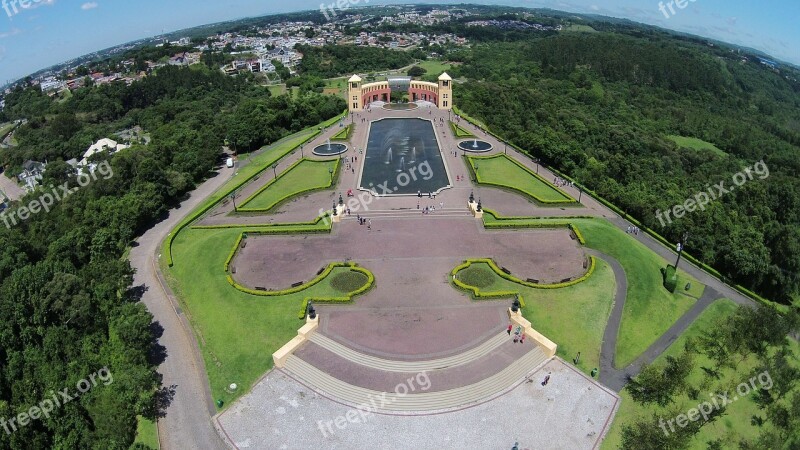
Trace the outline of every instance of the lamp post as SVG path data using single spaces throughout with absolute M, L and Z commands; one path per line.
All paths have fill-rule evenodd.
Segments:
M 504 154 L 507 154 L 507 142 L 505 141 L 503 141 L 504 145 Z
M 304 148 L 303 144 L 300 145 L 301 154 L 301 158 L 304 158 L 303 148 Z
M 536 167 L 536 173 L 539 174 L 539 159 L 537 158 L 533 158 L 534 163 L 535 161 Z
M 689 233 L 685 232 L 683 236 L 682 242 L 677 243 L 677 250 L 678 254 L 675 266 L 676 273 L 677 273 L 678 265 L 680 261 L 682 254 L 682 252 L 685 247 L 687 240 L 688 242 Z
M 578 187 L 579 191 L 579 196 L 578 203 L 581 203 L 582 193 L 582 189 L 579 185 Z
M 272 165 L 272 166 L 274 174 L 274 177 L 277 178 L 277 174 L 276 170 L 278 166 L 278 164 L 276 164 Z
M 478 173 L 479 167 L 477 163 L 476 162 L 474 166 L 475 172 L 475 180 L 476 184 L 478 182 L 477 177 L 478 179 Z
M 329 172 L 330 178 L 331 184 L 332 182 L 333 168 L 329 168 Z
M 233 203 L 234 212 L 238 212 L 237 209 L 235 202 L 235 196 L 236 198 L 235 191 L 232 193 L 231 193 L 230 197 Z

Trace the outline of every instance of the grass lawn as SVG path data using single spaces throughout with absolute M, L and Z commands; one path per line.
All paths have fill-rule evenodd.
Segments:
M 303 322 L 296 318 L 304 298 L 308 296 L 332 297 L 341 296 L 340 292 L 331 286 L 331 280 L 344 272 L 349 272 L 349 268 L 335 268 L 326 279 L 303 291 L 286 296 L 266 297 L 251 295 L 237 290 L 228 283 L 223 267 L 230 251 L 242 229 L 199 230 L 186 229 L 175 239 L 176 257 L 172 269 L 162 263 L 161 268 L 190 320 L 204 359 L 214 400 L 222 399 L 227 405 L 244 393 L 267 371 L 273 367 L 272 354 L 296 335 Z M 240 386 L 235 393 L 226 389 L 233 382 Z M 314 274 L 301 274 L 310 280 Z
M 695 369 L 688 377 L 690 384 L 700 390 L 698 399 L 691 399 L 685 394 L 678 396 L 675 403 L 664 408 L 654 405 L 644 406 L 633 401 L 626 389 L 621 393 L 622 403 L 608 434 L 602 445 L 603 449 L 619 449 L 623 425 L 634 423 L 639 418 L 646 418 L 655 413 L 667 420 L 674 418 L 677 413 L 684 413 L 708 398 L 708 393 L 719 393 L 731 390 L 731 386 L 750 380 L 749 372 L 755 367 L 755 360 L 746 360 L 739 365 L 736 370 L 726 369 L 721 372 L 721 378 L 716 380 L 708 376 L 701 367 L 712 367 L 713 363 L 703 355 L 696 355 Z M 704 425 L 691 442 L 689 448 L 699 450 L 706 449 L 709 441 L 723 439 L 723 448 L 737 448 L 740 439 L 752 438 L 758 435 L 760 428 L 751 424 L 751 417 L 756 414 L 764 415 L 748 395 L 740 398 L 728 405 L 725 414 L 714 422 Z M 662 364 L 666 356 L 680 354 L 688 337 L 697 337 L 705 330 L 734 312 L 738 306 L 728 299 L 719 299 L 709 306 L 687 330 L 655 361 Z M 796 342 L 792 346 L 798 355 L 798 346 Z
M 606 262 L 598 259 L 594 273 L 585 281 L 569 287 L 557 289 L 537 289 L 521 285 L 502 278 L 498 275 L 485 263 L 475 263 L 458 274 L 459 280 L 467 284 L 479 287 L 483 293 L 502 291 L 520 292 L 524 299 L 523 316 L 530 321 L 533 327 L 558 345 L 557 355 L 570 362 L 577 352 L 581 351 L 581 361 L 577 367 L 588 375 L 594 367 L 598 367 L 603 334 L 608 317 L 612 308 L 615 282 L 613 272 Z
M 284 94 L 287 92 L 285 84 L 279 84 L 275 85 L 272 85 L 268 86 L 268 89 L 272 95 L 273 96 L 279 96 Z
M 451 121 L 449 123 L 452 130 L 456 138 L 470 138 L 475 137 L 474 134 Z
M 0 139 L 4 138 L 15 126 L 16 125 L 12 122 L 13 123 L 6 123 L 0 124 Z
M 307 159 L 302 159 L 299 163 L 292 166 L 283 172 L 275 179 L 269 182 L 239 205 L 239 211 L 269 211 L 288 199 L 305 192 L 330 187 L 332 181 L 332 177 L 329 171 L 338 169 L 338 159 L 320 161 Z
M 586 241 L 586 246 L 602 252 L 616 259 L 623 267 L 628 283 L 625 306 L 618 336 L 615 363 L 615 367 L 625 367 L 643 352 L 692 306 L 696 300 L 689 296 L 677 293 L 672 294 L 663 288 L 660 268 L 667 266 L 667 261 L 651 251 L 635 238 L 602 219 L 521 219 L 501 220 L 502 223 L 524 225 L 528 224 L 561 223 L 568 221 L 576 225 Z M 698 295 L 703 284 L 679 269 L 679 277 L 683 283 L 691 282 L 693 286 L 689 294 Z M 486 223 L 499 222 L 495 218 L 488 214 L 483 216 Z
M 628 283 L 627 295 L 618 337 L 615 361 L 615 366 L 619 368 L 626 366 L 642 353 L 694 304 L 695 299 L 681 294 L 668 292 L 662 285 L 661 268 L 667 266 L 667 261 L 651 251 L 641 242 L 604 220 L 580 219 L 574 221 L 585 238 L 588 247 L 594 248 L 607 254 L 618 260 L 625 271 Z M 698 292 L 701 283 L 680 270 L 678 275 L 682 281 L 681 290 L 687 281 L 692 283 L 694 295 Z
M 158 436 L 157 424 L 153 421 L 144 418 L 138 415 L 137 420 L 137 431 L 134 443 L 140 443 L 145 445 L 150 448 L 157 450 L 160 448 Z
M 440 60 L 427 60 L 421 62 L 416 65 L 425 69 L 428 75 L 432 74 L 437 76 L 446 71 L 451 69 L 452 65 L 444 62 Z
M 573 24 L 566 27 L 561 31 L 564 32 L 582 32 L 595 33 L 598 31 L 591 27 L 592 26 L 584 25 Z
M 332 137 L 331 138 L 332 141 L 337 141 L 348 140 L 352 134 L 354 128 L 354 124 L 348 125 Z
M 717 147 L 713 144 L 697 138 L 679 136 L 675 135 L 666 136 L 678 145 L 679 147 L 702 151 L 709 151 L 720 156 L 727 156 L 727 153 Z
M 539 203 L 572 203 L 576 201 L 569 196 L 543 180 L 543 179 L 521 165 L 505 154 L 486 157 L 466 156 L 477 178 L 478 183 L 499 186 L 514 190 L 522 193 Z

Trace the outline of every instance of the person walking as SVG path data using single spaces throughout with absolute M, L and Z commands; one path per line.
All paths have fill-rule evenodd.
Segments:
M 507 333 L 510 337 L 511 333 L 512 329 L 513 329 L 513 326 L 510 322 L 507 328 Z

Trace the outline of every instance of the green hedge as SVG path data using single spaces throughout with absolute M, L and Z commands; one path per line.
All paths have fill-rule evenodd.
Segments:
M 241 182 L 226 190 L 216 201 L 212 201 L 197 210 L 185 219 L 177 226 L 173 230 L 169 235 L 166 241 L 164 250 L 166 261 L 169 267 L 172 267 L 174 263 L 172 253 L 172 245 L 175 238 L 183 229 L 203 215 L 236 190 L 266 170 L 276 161 L 281 159 L 298 148 L 301 145 L 303 145 L 314 139 L 322 132 L 318 129 L 307 138 L 300 144 L 288 150 L 269 163 L 265 164 L 264 168 L 245 178 Z M 346 110 L 337 116 L 319 125 L 318 128 L 326 128 L 341 119 L 347 115 Z
M 479 184 L 494 186 L 522 193 L 543 204 L 552 205 L 573 204 L 578 202 L 569 196 L 566 192 L 552 185 L 539 175 L 513 158 L 509 157 L 503 153 L 489 156 L 467 156 L 469 163 L 470 172 L 472 173 Z M 504 158 L 516 165 L 538 180 L 565 197 L 565 200 L 545 200 L 530 192 L 521 189 L 515 186 L 507 184 L 485 181 L 481 181 L 474 170 L 473 160 L 480 160 L 493 159 L 496 158 Z
M 453 133 L 456 138 L 472 138 L 476 137 L 474 134 L 456 124 L 455 122 L 449 121 L 450 127 Z
M 353 124 L 348 125 L 342 130 L 331 138 L 331 141 L 344 141 L 349 140 L 352 135 L 354 128 Z
M 574 280 L 560 283 L 548 284 L 532 283 L 518 278 L 501 270 L 492 259 L 488 258 L 469 259 L 462 264 L 456 267 L 451 273 L 453 281 L 457 286 L 474 292 L 476 296 L 480 296 L 480 291 L 477 287 L 469 286 L 458 280 L 457 276 L 458 272 L 467 268 L 476 263 L 483 263 L 488 265 L 500 277 L 512 282 L 528 287 L 539 289 L 555 289 L 567 287 L 577 284 L 586 280 L 593 274 L 596 266 L 596 261 L 594 256 L 590 256 L 590 263 L 587 272 L 582 276 Z M 499 296 L 508 297 L 507 293 L 512 291 L 501 291 Z M 495 293 L 491 293 L 482 295 L 485 299 L 486 296 Z M 517 294 L 513 291 L 511 295 Z
M 318 225 L 322 221 L 331 216 L 327 211 L 324 215 L 320 216 L 315 220 L 310 222 L 280 223 L 256 224 L 232 224 L 210 225 L 200 225 L 189 227 L 192 229 L 199 229 L 203 230 L 218 229 L 250 228 L 263 228 L 267 230 L 272 228 L 291 227 L 298 228 Z M 329 229 L 330 221 L 328 223 L 327 229 Z
M 581 245 L 585 245 L 586 242 L 578 227 L 573 222 L 545 222 L 537 223 L 533 222 L 525 223 L 503 223 L 503 221 L 524 220 L 565 219 L 564 217 L 543 218 L 523 217 L 500 217 L 496 211 L 488 209 L 484 209 L 484 214 L 490 215 L 498 222 L 492 222 L 486 223 L 484 218 L 484 229 L 501 228 L 519 229 L 538 228 L 556 228 L 565 227 L 569 229 L 574 233 L 576 238 Z M 582 218 L 593 218 L 589 216 L 584 217 L 569 217 L 569 219 Z
M 369 289 L 374 281 L 374 276 L 367 270 L 359 267 L 354 263 L 343 263 L 339 262 L 330 264 L 320 274 L 310 281 L 299 286 L 293 287 L 287 289 L 274 291 L 263 291 L 248 288 L 236 282 L 229 273 L 227 279 L 229 283 L 238 290 L 249 294 L 261 296 L 280 296 L 292 294 L 305 290 L 317 284 L 329 275 L 334 268 L 339 267 L 347 267 L 353 270 L 357 270 L 367 275 L 368 279 L 367 285 L 347 295 L 357 295 L 364 292 Z
M 262 213 L 270 211 L 297 196 L 308 194 L 314 192 L 327 190 L 334 186 L 338 180 L 340 174 L 341 158 L 326 160 L 313 160 L 306 158 L 302 158 L 294 163 L 275 178 L 267 183 L 246 199 L 236 211 L 243 213 Z M 335 165 L 334 170 L 335 176 L 332 177 L 328 185 L 324 186 L 311 188 L 301 191 L 289 194 L 271 204 L 264 208 L 246 208 L 245 205 L 250 202 L 286 175 L 297 166 L 304 161 L 315 163 L 325 163 L 333 161 Z

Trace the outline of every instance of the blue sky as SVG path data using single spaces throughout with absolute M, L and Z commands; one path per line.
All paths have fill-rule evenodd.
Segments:
M 0 85 L 54 64 L 95 51 L 141 38 L 190 27 L 232 19 L 319 8 L 320 0 L 275 1 L 241 0 L 216 2 L 180 0 L 0 0 Z M 800 65 L 800 0 L 687 0 L 683 9 L 673 5 L 671 13 L 667 3 L 676 0 L 662 0 L 666 14 L 659 9 L 659 0 L 521 0 L 473 2 L 532 7 L 544 7 L 572 12 L 589 13 L 624 18 L 756 48 L 783 60 Z M 366 5 L 385 4 L 386 0 L 350 0 L 351 4 Z M 429 0 L 425 3 L 456 3 L 443 1 Z M 26 9 L 20 6 L 20 2 L 28 4 Z M 11 2 L 16 2 L 16 14 Z

